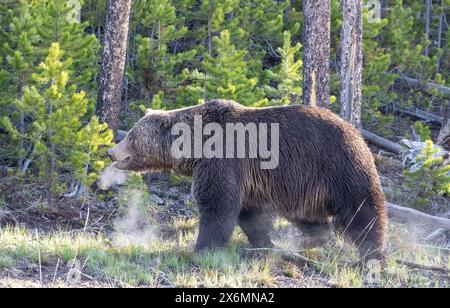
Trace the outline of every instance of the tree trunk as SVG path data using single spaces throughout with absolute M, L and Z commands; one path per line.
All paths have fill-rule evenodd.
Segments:
M 432 0 L 425 0 L 426 4 L 425 21 L 425 36 L 427 41 L 431 40 L 430 39 L 430 26 L 431 12 Z M 429 55 L 429 46 L 427 45 L 424 52 L 424 55 L 428 57 Z
M 444 24 L 445 16 L 445 5 L 444 0 L 441 0 L 441 4 L 442 12 L 440 16 L 439 20 L 438 37 L 437 48 L 442 48 L 442 42 L 443 36 L 442 38 Z M 437 72 L 440 72 L 441 70 L 441 58 L 439 58 L 437 62 Z
M 101 122 L 106 122 L 111 130 L 116 134 L 118 127 L 118 119 L 120 111 L 123 91 L 123 80 L 125 65 L 129 26 L 129 20 L 131 8 L 131 0 L 110 0 L 109 3 L 105 33 L 103 57 L 99 88 L 99 93 L 96 112 Z
M 362 39 L 363 35 L 362 22 L 362 0 L 343 0 L 344 22 L 341 37 L 341 60 L 340 83 L 340 111 L 341 117 L 356 127 L 361 127 L 361 103 L 362 63 L 363 59 L 362 52 Z
M 329 69 L 330 47 L 330 28 L 331 24 L 330 17 L 330 0 L 303 0 L 303 7 L 304 16 L 303 35 L 303 100 L 304 104 L 329 108 L 330 104 L 330 80 Z
M 437 144 L 448 150 L 450 150 L 450 107 L 448 106 L 447 105 L 444 111 L 443 125 L 438 137 L 437 142 Z

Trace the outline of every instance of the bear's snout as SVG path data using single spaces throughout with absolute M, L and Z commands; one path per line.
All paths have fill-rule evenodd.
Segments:
M 127 144 L 126 139 L 107 151 L 107 153 L 110 158 L 113 162 L 123 162 L 131 158 L 131 154 L 128 148 Z

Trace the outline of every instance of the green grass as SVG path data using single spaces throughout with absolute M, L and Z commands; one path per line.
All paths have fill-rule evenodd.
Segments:
M 227 249 L 195 254 L 191 251 L 195 241 L 195 231 L 187 232 L 180 232 L 170 240 L 157 240 L 145 245 L 132 245 L 116 247 L 111 244 L 110 240 L 102 236 L 93 236 L 80 233 L 73 234 L 60 232 L 51 235 L 39 236 L 34 233 L 18 228 L 6 228 L 0 231 L 0 268 L 10 268 L 20 263 L 26 262 L 36 264 L 45 265 L 58 258 L 67 263 L 72 260 L 77 259 L 86 264 L 87 274 L 107 281 L 111 281 L 121 286 L 157 286 L 163 284 L 170 286 L 197 286 L 209 287 L 225 285 L 230 287 L 235 286 L 247 287 L 252 286 L 266 286 L 271 284 L 273 279 L 270 274 L 272 269 L 270 263 L 256 260 L 244 260 L 241 256 L 238 248 L 234 243 Z
M 83 273 L 114 286 L 133 287 L 141 286 L 198 287 L 272 287 L 283 286 L 280 281 L 288 279 L 302 285 L 308 280 L 307 286 L 321 286 L 321 281 L 328 281 L 330 285 L 341 287 L 423 287 L 448 286 L 444 280 L 433 277 L 433 273 L 409 269 L 396 263 L 396 259 L 407 260 L 426 265 L 442 266 L 440 256 L 436 249 L 415 246 L 392 235 L 390 245 L 396 247 L 389 263 L 388 269 L 381 279 L 374 284 L 369 283 L 367 271 L 350 265 L 358 259 L 355 249 L 338 239 L 322 248 L 299 253 L 317 262 L 314 266 L 304 267 L 292 261 L 288 261 L 275 254 L 265 253 L 251 256 L 243 249 L 249 245 L 240 229 L 235 232 L 231 244 L 225 249 L 200 253 L 193 252 L 197 231 L 197 218 L 173 220 L 169 227 L 173 230 L 173 234 L 165 238 L 159 238 L 145 244 L 133 244 L 117 246 L 106 236 L 77 233 L 58 232 L 46 235 L 41 235 L 19 228 L 5 228 L 0 230 L 0 269 L 11 268 L 26 263 L 54 266 L 55 260 L 59 259 L 67 264 L 72 260 L 76 260 L 85 265 Z M 289 226 L 285 221 L 277 220 L 277 228 L 286 230 Z
M 13 258 L 13 257 L 7 255 L 4 255 L 0 256 L 0 269 L 3 268 L 12 268 L 14 266 L 15 262 Z
M 177 186 L 183 185 L 190 186 L 192 183 L 192 179 L 191 177 L 183 176 L 179 176 L 174 174 L 170 174 L 169 179 L 169 185 L 172 187 L 179 187 Z

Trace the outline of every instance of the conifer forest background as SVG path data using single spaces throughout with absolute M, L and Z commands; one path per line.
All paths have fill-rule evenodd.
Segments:
M 0 0 L 0 286 L 169 287 L 448 287 L 450 282 L 450 42 L 450 0 L 317 0 L 45 0 Z M 278 251 L 251 251 L 244 235 L 238 229 L 229 248 L 199 255 L 192 252 L 198 223 L 198 211 L 190 196 L 191 179 L 173 174 L 131 175 L 125 184 L 106 191 L 99 189 L 98 177 L 111 162 L 105 152 L 150 109 L 169 110 L 192 106 L 214 99 L 232 99 L 246 106 L 258 108 L 311 103 L 310 64 L 323 55 L 330 60 L 321 62 L 320 80 L 325 82 L 317 96 L 318 104 L 340 115 L 359 129 L 372 150 L 387 200 L 391 205 L 389 247 L 390 259 L 387 273 L 375 283 L 368 278 L 366 270 L 347 266 L 355 258 L 354 251 L 339 238 L 316 250 L 292 250 L 292 227 L 279 217 L 275 224 Z M 307 39 L 313 35 L 325 40 L 314 48 Z M 315 23 L 317 14 L 331 22 L 330 27 Z M 347 97 L 348 86 L 361 94 Z M 356 33 L 356 41 L 349 41 L 348 33 Z M 363 54 L 355 58 L 352 47 Z

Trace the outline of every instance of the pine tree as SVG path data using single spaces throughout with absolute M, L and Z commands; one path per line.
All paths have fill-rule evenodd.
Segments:
M 375 129 L 382 134 L 387 134 L 387 130 L 382 129 L 392 121 L 392 117 L 384 115 L 381 111 L 381 107 L 391 103 L 395 99 L 395 94 L 391 89 L 394 82 L 398 76 L 391 72 L 391 58 L 389 53 L 381 42 L 389 19 L 371 20 L 368 17 L 369 13 L 367 9 L 363 10 L 363 38 L 362 42 L 363 54 L 362 89 L 362 119 L 365 125 L 371 126 L 376 123 L 382 123 Z M 340 39 L 343 23 L 343 11 L 338 0 L 332 0 L 331 4 L 332 24 L 331 32 L 332 34 L 331 44 L 332 56 L 332 63 L 341 61 L 339 52 L 341 43 Z M 331 84 L 332 94 L 338 95 L 339 91 L 340 83 L 339 71 L 333 69 L 331 77 Z M 341 103 L 337 104 L 333 104 L 332 107 L 335 112 L 339 113 L 339 108 L 337 108 Z
M 439 150 L 434 148 L 434 144 L 431 140 L 427 140 L 426 145 L 422 152 L 415 160 L 416 164 L 413 169 L 404 172 L 406 184 L 409 188 L 413 189 L 419 198 L 419 203 L 426 203 L 428 202 L 427 198 L 434 195 L 444 195 L 450 193 L 450 166 L 443 165 L 443 157 L 435 157 Z
M 176 14 L 175 7 L 168 1 L 143 0 L 135 3 L 139 20 L 142 20 L 140 32 L 151 32 L 149 38 L 137 34 L 134 46 L 136 55 L 136 61 L 131 65 L 135 68 L 129 74 L 137 81 L 143 93 L 141 99 L 151 100 L 152 96 L 160 92 L 164 93 L 166 97 L 170 97 L 172 103 L 176 100 L 178 92 L 182 85 L 186 80 L 188 76 L 181 73 L 181 67 L 186 63 L 191 62 L 196 54 L 196 50 L 182 51 L 170 50 L 173 45 L 179 40 L 184 38 L 188 30 L 184 25 L 180 25 L 180 21 Z
M 65 52 L 65 56 L 72 59 L 71 83 L 76 85 L 86 91 L 90 94 L 95 95 L 96 83 L 93 78 L 98 72 L 99 67 L 98 65 L 100 46 L 95 35 L 87 35 L 84 30 L 88 27 L 88 23 L 79 23 L 72 18 L 73 10 L 73 6 L 66 0 L 36 0 L 32 6 L 33 15 L 39 22 L 38 33 L 41 39 L 39 44 L 43 49 L 44 53 L 50 47 L 52 43 L 58 43 Z
M 256 77 L 251 77 L 245 59 L 247 52 L 244 50 L 238 50 L 230 41 L 230 33 L 224 30 L 219 37 L 214 38 L 214 43 L 217 50 L 217 55 L 213 57 L 205 53 L 204 69 L 204 73 L 193 72 L 192 76 L 196 79 L 195 85 L 188 88 L 191 92 L 197 93 L 199 99 L 207 100 L 220 98 L 235 100 L 246 106 L 267 104 L 267 101 L 263 99 L 264 93 L 261 89 L 257 88 L 258 80 Z
M 423 16 L 426 10 L 425 6 L 425 2 L 421 2 L 406 0 L 396 0 L 393 8 L 388 18 L 389 22 L 384 37 L 384 45 L 389 49 L 392 61 L 391 66 L 395 66 L 397 70 L 402 74 L 417 79 L 422 83 L 426 83 L 432 81 L 438 83 L 440 82 L 445 83 L 438 71 L 440 59 L 445 51 L 441 48 L 435 48 L 434 44 L 434 40 L 430 40 L 435 33 L 430 33 L 426 34 L 426 18 Z M 437 92 L 430 91 L 431 96 L 415 89 L 408 89 L 410 91 L 398 96 L 400 105 L 407 108 L 414 107 L 425 109 L 433 108 L 433 106 L 446 105 L 446 100 L 441 98 Z M 429 26 L 434 29 L 437 27 L 436 23 L 434 18 Z
M 281 59 L 276 50 L 284 44 L 284 31 L 289 31 L 293 37 L 300 39 L 300 25 L 303 17 L 296 10 L 292 1 L 288 0 L 273 1 L 271 0 L 254 0 L 244 1 L 240 0 L 238 7 L 229 15 L 224 26 L 230 33 L 231 37 L 231 41 L 238 49 L 247 50 L 249 56 L 247 58 L 247 64 L 250 71 L 255 72 L 255 76 L 258 77 L 260 86 L 268 83 L 270 78 L 265 72 L 268 62 L 270 66 L 279 64 Z
M 113 141 L 113 135 L 112 131 L 107 129 L 108 127 L 106 123 L 100 123 L 97 117 L 94 116 L 87 125 L 82 128 L 77 132 L 74 144 L 75 145 L 70 156 L 70 161 L 76 178 L 84 189 L 91 187 L 93 183 L 97 180 L 101 171 L 106 167 L 105 154 Z
M 285 25 L 285 19 L 292 18 L 291 14 L 300 17 L 296 14 L 295 9 L 290 10 L 291 6 L 290 1 L 283 0 L 279 1 L 265 0 L 251 0 L 247 1 L 240 1 L 238 8 L 233 13 L 233 18 L 230 18 L 225 25 L 231 34 L 233 43 L 240 49 L 248 49 L 251 54 L 258 52 L 268 53 L 272 57 L 276 57 L 276 47 L 282 45 L 284 39 L 283 34 L 284 30 L 289 31 L 295 35 L 299 34 L 300 26 L 300 19 L 293 22 L 291 19 L 289 25 Z
M 40 39 L 37 30 L 40 24 L 33 15 L 30 7 L 27 1 L 21 0 L 6 8 L 2 22 L 2 28 L 5 29 L 2 36 L 3 43 L 0 47 L 6 55 L 0 73 L 0 81 L 4 86 L 0 94 L 0 117 L 9 116 L 17 125 L 19 133 L 25 134 L 25 116 L 24 111 L 17 107 L 13 102 L 17 99 L 22 99 L 25 85 L 30 82 L 39 54 L 35 47 Z M 24 141 L 20 140 L 15 148 L 8 147 L 6 150 L 8 156 L 17 157 L 17 164 L 19 169 L 23 169 L 27 150 L 25 150 Z
M 391 59 L 401 71 L 406 72 L 410 70 L 417 70 L 420 64 L 420 58 L 423 51 L 423 45 L 417 44 L 413 49 L 412 46 L 417 36 L 417 33 L 414 27 L 415 18 L 414 17 L 412 8 L 403 6 L 403 0 L 396 0 L 391 13 L 388 18 L 388 24 L 385 30 L 386 31 L 385 40 L 390 49 Z
M 213 50 L 213 38 L 215 32 L 220 32 L 227 28 L 224 27 L 225 20 L 225 16 L 233 12 L 237 7 L 239 3 L 239 0 L 201 0 L 200 11 L 206 20 L 207 28 L 206 27 L 207 35 L 207 51 L 210 56 Z
M 270 104 L 279 105 L 301 104 L 302 86 L 301 81 L 302 83 L 302 61 L 300 56 L 298 56 L 302 44 L 298 43 L 294 46 L 292 45 L 290 32 L 286 31 L 284 33 L 284 43 L 283 47 L 278 49 L 278 52 L 281 58 L 281 63 L 276 73 L 270 71 L 271 79 L 275 81 L 278 84 L 276 88 L 268 86 L 266 88 L 266 93 L 269 97 L 273 97 Z
M 391 55 L 379 42 L 379 38 L 385 33 L 389 20 L 387 19 L 381 19 L 377 21 L 370 21 L 368 17 L 368 12 L 366 9 L 363 14 L 363 57 L 364 61 L 362 78 L 363 77 L 362 93 L 363 99 L 362 114 L 362 118 L 366 125 L 372 125 L 375 123 L 381 123 L 379 133 L 386 135 L 388 132 L 382 128 L 386 126 L 393 121 L 392 116 L 385 116 L 381 111 L 381 107 L 385 106 L 394 100 L 396 96 L 390 89 L 398 76 L 396 74 L 389 72 L 392 60 Z
M 238 50 L 247 50 L 246 63 L 248 68 L 259 81 L 259 87 L 269 82 L 269 77 L 263 65 L 263 61 L 270 61 L 278 64 L 281 59 L 275 50 L 283 44 L 283 28 L 298 36 L 300 28 L 301 14 L 292 6 L 288 0 L 278 1 L 267 0 L 253 1 L 230 0 L 224 1 L 207 0 L 199 2 L 192 0 L 168 0 L 164 1 L 146 0 L 136 0 L 134 4 L 129 57 L 128 74 L 132 82 L 131 91 L 139 92 L 138 100 L 129 106 L 134 110 L 136 105 L 148 105 L 141 101 L 151 101 L 153 96 L 162 91 L 164 101 L 163 105 L 167 108 L 179 107 L 195 103 L 202 96 L 198 93 L 194 95 L 194 91 L 184 91 L 185 86 L 189 84 L 187 70 L 182 69 L 187 66 L 190 71 L 203 70 L 202 58 L 204 54 L 215 55 L 214 38 L 224 30 L 230 32 L 230 41 Z
M 4 29 L 2 39 L 3 43 L 1 47 L 5 56 L 3 67 L 3 72 L 8 75 L 8 84 L 7 91 L 2 91 L 1 95 L 3 99 L 18 92 L 19 94 L 23 92 L 24 85 L 29 81 L 34 68 L 34 65 L 39 56 L 35 46 L 40 40 L 37 30 L 40 24 L 33 16 L 27 1 L 21 0 L 8 9 L 2 21 Z
M 39 65 L 38 73 L 33 74 L 34 86 L 25 86 L 23 98 L 15 102 L 16 108 L 26 116 L 28 124 L 24 132 L 19 131 L 14 125 L 10 117 L 4 117 L 2 121 L 4 127 L 14 142 L 23 144 L 25 149 L 28 149 L 24 166 L 20 172 L 25 173 L 31 163 L 35 164 L 39 171 L 40 177 L 46 180 L 47 184 L 56 192 L 65 187 L 60 184 L 60 178 L 64 175 L 64 171 L 68 171 L 76 175 L 83 184 L 90 184 L 92 180 L 90 176 L 80 177 L 90 167 L 98 171 L 102 166 L 100 155 L 106 146 L 110 145 L 112 138 L 111 131 L 106 131 L 106 126 L 98 124 L 97 120 L 93 119 L 89 125 L 83 128 L 83 118 L 86 114 L 88 107 L 88 102 L 85 92 L 77 92 L 75 86 L 69 86 L 69 70 L 72 64 L 71 59 L 63 60 L 63 52 L 57 42 L 50 47 L 46 60 Z M 85 152 L 87 156 L 79 155 Z M 82 162 L 82 171 L 79 162 Z
M 87 32 L 96 35 L 97 39 L 101 42 L 103 41 L 103 30 L 106 23 L 107 8 L 109 0 L 82 0 L 81 15 L 81 20 L 88 25 Z
M 4 60 L 3 71 L 0 75 L 4 75 L 7 71 L 9 76 L 6 83 L 8 91 L 3 91 L 0 95 L 0 101 L 11 101 L 11 97 L 20 98 L 24 86 L 29 80 L 36 67 L 45 55 L 52 43 L 57 42 L 66 50 L 66 58 L 73 58 L 72 72 L 73 78 L 70 82 L 77 85 L 91 94 L 96 86 L 93 78 L 97 71 L 97 59 L 98 43 L 94 35 L 85 35 L 86 24 L 71 22 L 68 16 L 72 7 L 68 6 L 65 0 L 36 0 L 31 3 L 25 0 L 20 0 L 6 8 L 5 18 L 1 19 L 1 25 L 4 30 L 1 48 L 6 56 Z M 92 101 L 89 108 L 94 109 Z

